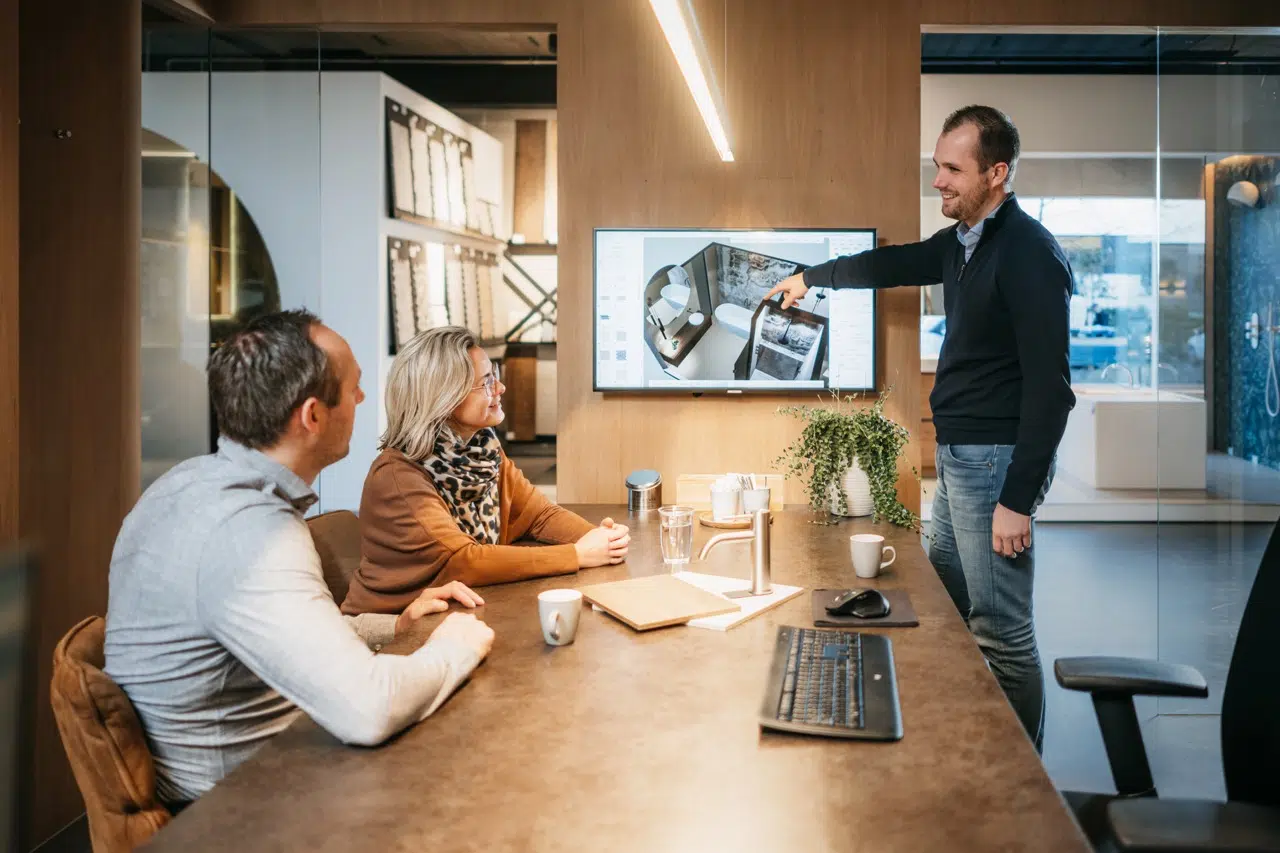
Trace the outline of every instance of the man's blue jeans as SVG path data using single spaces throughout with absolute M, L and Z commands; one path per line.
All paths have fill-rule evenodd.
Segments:
M 1034 529 L 1032 547 L 1009 560 L 992 549 L 992 520 L 1012 455 L 1013 445 L 938 445 L 936 457 L 937 485 L 929 531 L 929 558 L 975 638 L 989 666 L 1039 752 L 1043 746 L 1044 684 L 1033 621 Z M 1053 477 L 1052 468 L 1036 505 L 1042 500 Z

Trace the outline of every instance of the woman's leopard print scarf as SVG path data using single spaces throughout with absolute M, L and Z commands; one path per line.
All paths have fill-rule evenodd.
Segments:
M 421 463 L 433 481 L 438 492 L 449 508 L 460 529 L 481 544 L 498 544 L 500 531 L 499 508 L 499 474 L 502 458 L 500 441 L 493 428 L 480 429 L 468 442 L 464 442 L 448 425 L 444 425 L 436 442 L 435 452 Z

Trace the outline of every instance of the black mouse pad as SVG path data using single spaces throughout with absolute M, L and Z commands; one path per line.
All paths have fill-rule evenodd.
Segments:
M 845 593 L 848 589 L 814 589 L 811 595 L 812 616 L 816 627 L 910 627 L 919 625 L 918 619 L 906 590 L 880 588 L 880 592 L 886 596 L 890 605 L 890 612 L 886 616 L 874 618 L 862 618 L 851 615 L 838 617 L 828 613 L 825 608 Z

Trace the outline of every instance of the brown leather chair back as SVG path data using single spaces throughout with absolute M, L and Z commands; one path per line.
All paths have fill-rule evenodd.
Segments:
M 333 595 L 336 604 L 341 605 L 347 594 L 351 579 L 359 567 L 361 556 L 361 534 L 359 520 L 355 513 L 348 510 L 338 510 L 320 514 L 307 520 L 315 546 L 320 556 L 324 578 Z
M 171 819 L 171 814 L 156 798 L 156 778 L 153 760 L 139 719 L 126 693 L 104 673 L 104 620 L 96 615 L 76 624 L 54 649 L 51 702 L 61 738 L 86 807 L 94 853 L 128 852 L 149 839 Z

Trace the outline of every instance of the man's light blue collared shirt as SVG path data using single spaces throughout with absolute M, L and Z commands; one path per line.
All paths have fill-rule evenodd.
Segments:
M 960 243 L 964 246 L 966 263 L 970 260 L 975 249 L 981 238 L 986 222 L 995 216 L 1004 202 L 1003 200 L 990 214 L 970 229 L 964 222 L 960 223 L 956 232 Z

